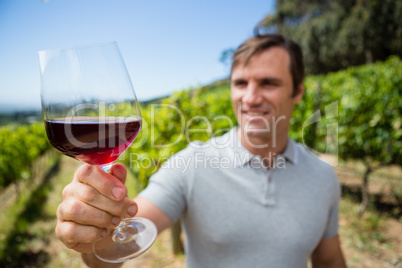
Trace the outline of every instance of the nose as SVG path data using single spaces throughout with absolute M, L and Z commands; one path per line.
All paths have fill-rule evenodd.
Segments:
M 249 84 L 246 90 L 242 99 L 242 102 L 247 105 L 250 106 L 256 106 L 260 105 L 263 101 L 263 97 L 261 95 L 260 88 L 259 90 L 258 86 L 253 83 L 249 83 Z

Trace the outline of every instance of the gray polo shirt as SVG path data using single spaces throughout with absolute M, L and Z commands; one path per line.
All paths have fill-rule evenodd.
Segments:
M 333 237 L 338 232 L 338 210 L 340 191 L 338 180 L 332 168 L 305 150 L 303 146 L 289 139 L 284 153 L 275 157 L 275 166 L 268 170 L 261 158 L 250 153 L 243 147 L 236 133 L 236 128 L 222 136 L 214 138 L 205 143 L 192 143 L 185 149 L 170 158 L 152 177 L 148 186 L 140 195 L 146 198 L 156 205 L 173 221 L 180 219 L 186 236 L 185 245 L 187 267 L 265 267 L 282 268 L 307 267 L 308 258 L 321 239 Z

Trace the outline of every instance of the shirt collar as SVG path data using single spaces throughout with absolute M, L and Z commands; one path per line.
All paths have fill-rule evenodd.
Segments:
M 285 151 L 281 154 L 287 160 L 294 164 L 297 164 L 298 160 L 298 149 L 295 141 L 288 137 L 287 144 Z
M 237 132 L 237 128 L 235 127 L 230 130 L 228 134 L 230 135 L 229 140 L 230 138 L 230 146 L 234 154 L 235 167 L 241 167 L 248 164 L 252 161 L 261 161 L 261 157 L 253 154 L 246 149 L 243 145 L 238 137 Z M 276 157 L 284 157 L 288 161 L 293 164 L 297 164 L 298 160 L 298 151 L 297 147 L 296 142 L 289 138 L 288 138 L 286 147 L 283 153 L 277 155 Z

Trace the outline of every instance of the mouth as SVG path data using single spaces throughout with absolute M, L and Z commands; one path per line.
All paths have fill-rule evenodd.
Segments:
M 263 116 L 269 113 L 267 112 L 249 112 L 245 111 L 247 112 L 242 112 L 250 116 Z
M 242 111 L 242 114 L 246 115 L 250 117 L 263 117 L 269 114 L 269 112 L 263 111 Z

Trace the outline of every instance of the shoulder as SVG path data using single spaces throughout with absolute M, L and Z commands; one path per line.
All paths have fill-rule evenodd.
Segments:
M 225 152 L 226 149 L 230 149 L 233 142 L 233 131 L 230 131 L 221 136 L 212 137 L 207 141 L 198 141 L 198 140 L 190 142 L 186 148 L 176 154 L 185 156 L 189 156 L 193 155 L 197 153 L 203 153 L 209 155 L 219 155 Z
M 304 180 L 309 182 L 310 189 L 315 189 L 320 192 L 325 193 L 329 199 L 332 205 L 337 203 L 341 194 L 341 188 L 339 180 L 337 175 L 333 166 L 326 162 L 303 145 L 299 143 L 296 143 L 298 156 L 297 163 L 297 174 L 303 177 Z
M 299 143 L 295 142 L 294 141 L 297 152 L 297 160 L 299 164 L 307 168 L 314 168 L 314 170 L 318 172 L 329 173 L 334 173 L 334 170 L 332 166 L 317 155 L 305 146 Z
M 333 166 L 326 162 L 307 148 L 303 145 L 295 142 L 295 146 L 297 153 L 297 165 L 301 172 L 306 172 L 309 177 L 317 181 L 323 182 L 332 186 L 338 187 L 339 183 L 338 178 L 336 174 Z
M 176 173 L 180 173 L 181 175 L 192 176 L 195 169 L 207 168 L 209 161 L 218 162 L 222 158 L 230 158 L 233 153 L 230 144 L 231 139 L 230 131 L 219 137 L 213 137 L 207 141 L 193 141 L 188 144 L 187 147 L 174 154 L 165 162 L 162 165 L 157 173 L 164 173 L 168 172 L 169 174 Z

